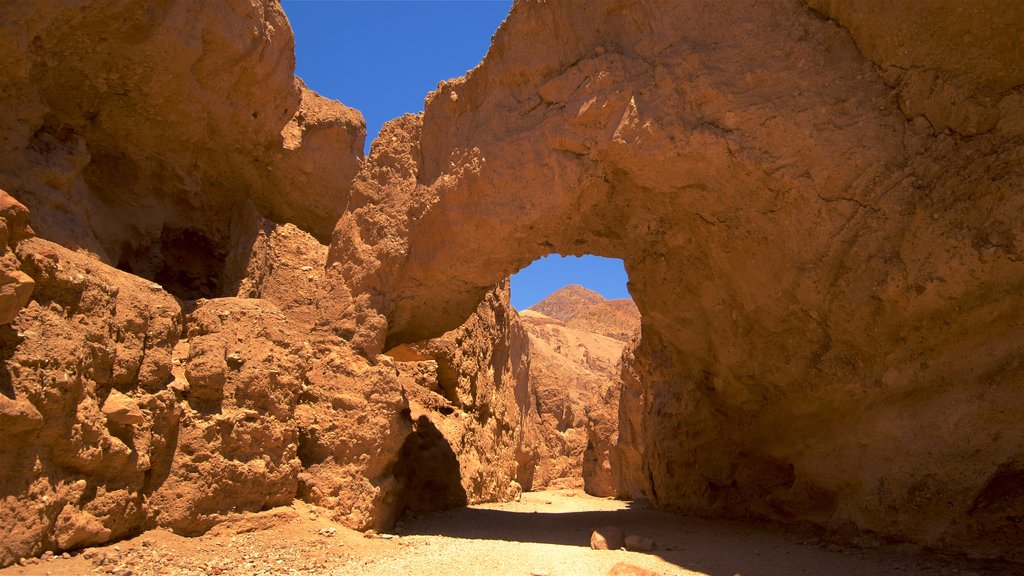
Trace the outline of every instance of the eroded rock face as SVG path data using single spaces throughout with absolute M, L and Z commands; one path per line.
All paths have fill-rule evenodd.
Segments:
M 300 497 L 331 507 L 355 528 L 384 527 L 434 480 L 418 473 L 425 461 L 444 460 L 445 504 L 461 503 L 454 473 L 467 500 L 497 498 L 512 477 L 529 488 L 540 445 L 532 441 L 524 332 L 493 287 L 540 255 L 592 253 L 624 259 L 643 321 L 642 338 L 624 352 L 617 443 L 605 451 L 619 494 L 645 493 L 660 505 L 701 514 L 748 515 L 857 528 L 945 549 L 1021 560 L 1024 458 L 1022 345 L 1024 121 L 1019 72 L 1021 7 L 979 5 L 869 10 L 838 2 L 701 2 L 601 0 L 517 3 L 480 68 L 429 95 L 424 113 L 388 124 L 364 163 L 359 113 L 311 94 L 293 76 L 292 38 L 279 4 L 266 0 L 6 3 L 0 9 L 0 188 L 0 400 L 0 527 L 0 565 L 28 555 L 104 542 L 153 526 L 201 532 L 231 510 L 252 511 Z M 425 341 L 427 353 L 395 362 L 380 352 Z M 322 244 L 336 218 L 329 252 Z
M 394 122 L 354 185 L 352 209 L 337 226 L 329 258 L 340 270 L 338 300 L 346 304 L 353 337 L 368 351 L 423 339 L 462 322 L 494 283 L 545 253 L 593 254 L 623 258 L 643 321 L 643 338 L 636 350 L 631 419 L 649 495 L 664 506 L 702 514 L 750 515 L 858 528 L 948 549 L 1021 558 L 1005 534 L 1019 539 L 1020 493 L 1000 488 L 1020 470 L 1024 430 L 1011 424 L 1023 411 L 1021 349 L 1024 199 L 1016 192 L 1024 182 L 1020 89 L 997 60 L 978 69 L 953 100 L 916 99 L 918 76 L 971 67 L 970 54 L 996 53 L 999 42 L 955 36 L 960 11 L 946 6 L 906 30 L 911 38 L 925 25 L 937 30 L 922 54 L 857 49 L 885 18 L 836 9 L 853 33 L 799 3 L 603 2 L 516 3 L 483 64 L 466 77 L 443 85 L 428 97 L 425 115 Z M 882 73 L 871 57 L 915 69 L 899 79 Z M 996 11 L 977 12 L 1021 26 L 1019 10 Z M 965 100 L 989 103 L 956 118 Z M 946 124 L 974 137 L 940 131 Z
M 72 5 L 53 1 L 0 6 L 0 234 L 0 470 L 0 566 L 48 550 L 72 549 L 121 538 L 158 525 L 186 534 L 204 531 L 232 511 L 253 511 L 290 502 L 298 494 L 333 505 L 339 517 L 357 528 L 385 524 L 395 508 L 391 467 L 412 427 L 394 367 L 360 355 L 330 331 L 315 334 L 327 249 L 322 244 L 348 200 L 348 187 L 361 161 L 364 129 L 359 113 L 316 95 L 293 77 L 293 39 L 281 8 L 276 2 L 97 2 Z
M 541 433 L 530 363 L 531 343 L 518 315 L 509 303 L 509 288 L 506 282 L 489 292 L 472 316 L 461 326 L 435 339 L 401 346 L 388 352 L 396 361 L 401 380 L 408 396 L 419 439 L 400 466 L 407 467 L 407 509 L 419 512 L 466 504 L 508 499 L 512 497 L 512 480 L 525 489 L 538 488 L 536 470 L 545 456 L 539 446 Z
M 174 393 L 165 386 L 171 374 L 171 351 L 181 334 L 181 306 L 158 286 L 36 237 L 19 242 L 15 250 L 22 270 L 36 282 L 31 302 L 7 325 L 0 327 L 4 363 L 0 371 L 0 425 L 4 439 L 0 451 L 4 474 L 0 475 L 1 514 L 6 536 L 0 544 L 0 565 L 57 547 L 72 548 L 127 536 L 152 521 L 153 511 L 146 502 L 166 472 L 176 448 L 172 441 L 182 416 Z M 103 410 L 109 403 L 119 403 L 132 418 L 123 418 L 120 410 Z
M 535 391 L 535 406 L 540 419 L 541 452 L 533 487 L 583 487 L 589 493 L 602 496 L 617 496 L 623 494 L 620 485 L 622 463 L 615 448 L 618 438 L 619 398 L 622 385 L 620 360 L 626 341 L 610 338 L 639 331 L 639 315 L 630 300 L 607 300 L 597 293 L 578 286 L 568 286 L 557 291 L 521 314 L 530 342 L 530 380 Z M 631 462 L 639 472 L 639 461 Z M 557 317 L 545 315 L 539 311 L 545 311 Z
M 31 209 L 38 234 L 127 271 L 157 281 L 173 293 L 187 299 L 221 296 L 220 277 L 232 238 L 232 214 L 250 202 L 275 222 L 294 224 L 325 241 L 348 200 L 348 189 L 361 161 L 365 128 L 360 113 L 313 93 L 294 77 L 294 41 L 280 4 L 264 0 L 240 0 L 229 2 L 146 1 L 116 2 L 98 0 L 71 5 L 58 2 L 6 3 L 0 10 L 0 110 L 0 185 Z
M 332 333 L 314 333 L 302 306 L 291 307 L 293 293 L 274 289 L 293 276 L 310 257 L 310 235 L 284 226 L 256 244 L 253 269 L 262 274 L 243 278 L 242 285 L 267 287 L 267 298 L 222 298 L 186 303 L 186 307 L 156 284 L 40 238 L 23 238 L 6 256 L 36 285 L 31 299 L 0 332 L 0 432 L 6 440 L 0 446 L 0 519 L 7 528 L 0 550 L 0 565 L 50 550 L 73 549 L 121 538 L 158 525 L 183 534 L 200 534 L 233 512 L 254 512 L 290 502 L 297 496 L 332 507 L 339 519 L 356 528 L 386 527 L 401 510 L 402 486 L 393 475 L 403 444 L 413 431 L 407 401 L 394 366 L 385 356 L 378 363 L 359 355 Z M 258 264 L 268 252 L 276 259 L 275 273 Z

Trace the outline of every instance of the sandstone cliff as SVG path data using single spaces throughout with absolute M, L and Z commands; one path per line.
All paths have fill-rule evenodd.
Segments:
M 847 526 L 950 550 L 1020 559 L 1020 479 L 1024 430 L 1013 424 L 1024 411 L 1020 392 L 1024 270 L 1021 260 L 1024 166 L 1020 72 L 1024 10 L 1014 2 L 929 4 L 927 18 L 914 22 L 916 9 L 867 10 L 840 2 L 700 2 L 602 0 L 516 3 L 480 67 L 428 95 L 425 113 L 394 127 L 389 138 L 406 141 L 404 155 L 389 159 L 389 171 L 357 176 L 351 207 L 336 229 L 328 259 L 344 268 L 338 298 L 351 304 L 353 338 L 371 351 L 431 336 L 460 324 L 494 283 L 546 253 L 623 258 L 644 330 L 633 357 L 632 432 L 621 450 L 640 458 L 646 491 L 661 506 L 707 515 L 739 515 Z M 959 33 L 974 24 L 985 34 Z
M 389 122 L 364 160 L 359 113 L 315 95 L 293 77 L 292 37 L 280 6 L 271 0 L 38 2 L 0 5 L 0 281 L 0 565 L 24 556 L 106 542 L 152 526 L 202 532 L 232 510 L 253 511 L 301 497 L 330 507 L 352 527 L 385 527 L 434 479 L 417 474 L 423 459 L 447 461 L 443 502 L 498 497 L 507 478 L 527 482 L 539 448 L 519 325 L 496 286 L 535 258 L 551 253 L 621 257 L 642 319 L 642 337 L 624 350 L 614 482 L 620 495 L 644 492 L 658 505 L 704 515 L 742 515 L 860 530 L 951 551 L 1022 561 L 1024 365 L 1024 229 L 1024 44 L 1024 7 L 1008 0 L 889 6 L 832 1 L 587 0 L 517 1 L 480 67 L 427 96 L 425 113 Z M 396 361 L 382 351 L 426 343 L 422 356 Z
M 49 550 L 68 550 L 119 539 L 159 525 L 187 535 L 203 532 L 233 512 L 257 511 L 301 498 L 331 508 L 339 519 L 354 528 L 387 528 L 417 497 L 416 439 L 430 432 L 412 418 L 404 376 L 388 356 L 362 355 L 343 336 L 333 304 L 325 241 L 348 201 L 349 189 L 361 164 L 365 130 L 359 113 L 313 93 L 293 76 L 293 42 L 286 19 L 277 2 L 95 2 L 72 6 L 53 1 L 0 6 L 0 331 L 0 566 Z M 507 368 L 464 410 L 476 436 L 470 452 L 484 459 L 471 493 L 475 499 L 507 498 L 509 478 L 529 466 L 530 449 L 515 442 L 521 430 L 515 383 L 526 386 L 523 351 L 504 355 Z M 479 354 L 480 369 L 502 354 L 497 350 L 515 334 L 494 333 L 465 355 Z M 496 296 L 481 323 L 509 329 L 507 300 Z

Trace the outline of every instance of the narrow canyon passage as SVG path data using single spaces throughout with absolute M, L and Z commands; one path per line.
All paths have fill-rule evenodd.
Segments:
M 1024 206 L 1024 3 L 1014 0 L 873 3 L 844 0 L 517 0 L 494 12 L 470 59 L 416 89 L 413 107 L 367 117 L 296 75 L 300 11 L 327 37 L 344 38 L 339 21 L 364 31 L 372 24 L 343 10 L 386 3 L 307 3 L 273 0 L 31 0 L 0 3 L 0 565 L 7 573 L 224 574 L 457 572 L 465 574 L 621 574 L 620 559 L 662 573 L 751 574 L 916 572 L 947 575 L 1020 573 L 1024 551 Z M 616 257 L 629 277 L 629 300 L 570 285 L 528 309 L 512 305 L 510 276 L 539 258 L 562 254 Z M 401 32 L 390 20 L 354 49 L 320 53 L 338 83 L 368 88 L 373 102 L 391 91 L 340 67 L 395 47 L 402 63 L 426 69 L 430 49 L 469 27 L 434 13 Z M 660 543 L 650 554 L 591 551 L 588 534 L 607 522 Z M 964 566 L 931 553 L 1006 564 Z M 703 522 L 669 513 L 746 522 Z

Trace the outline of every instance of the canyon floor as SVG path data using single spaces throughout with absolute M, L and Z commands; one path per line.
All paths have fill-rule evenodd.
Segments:
M 842 546 L 819 537 L 815 532 L 769 525 L 692 518 L 649 509 L 641 503 L 591 497 L 576 489 L 523 493 L 522 501 L 472 506 L 405 519 L 399 534 L 367 536 L 331 521 L 327 510 L 302 503 L 253 514 L 240 514 L 199 537 L 183 537 L 164 530 L 153 530 L 129 540 L 67 556 L 47 557 L 0 570 L 0 575 L 112 574 L 117 576 L 172 575 L 398 575 L 402 574 L 519 575 L 573 576 L 610 574 L 719 575 L 795 575 L 799 574 L 864 575 L 1010 576 L 1013 568 L 932 555 L 910 547 L 863 542 L 861 547 Z M 659 548 L 649 553 L 591 550 L 588 539 L 594 527 L 619 526 L 626 532 L 654 538 Z

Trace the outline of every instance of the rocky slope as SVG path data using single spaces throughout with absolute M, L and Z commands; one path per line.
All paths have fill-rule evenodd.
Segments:
M 621 464 L 615 447 L 618 437 L 618 409 L 621 386 L 620 362 L 626 342 L 608 336 L 636 333 L 639 329 L 639 315 L 630 300 L 607 300 L 598 293 L 574 285 L 562 288 L 519 315 L 529 337 L 530 351 L 529 377 L 535 392 L 534 402 L 539 419 L 540 454 L 533 484 L 534 489 L 545 487 L 585 487 L 587 493 L 604 496 L 620 495 Z
M 355 180 L 350 207 L 336 229 L 328 259 L 342 268 L 337 298 L 351 304 L 353 338 L 371 350 L 422 339 L 460 324 L 492 284 L 546 253 L 623 258 L 644 327 L 629 370 L 636 376 L 623 415 L 632 428 L 620 448 L 639 460 L 646 491 L 661 505 L 706 515 L 743 515 L 854 528 L 950 550 L 1023 559 L 1018 548 L 1024 430 L 1014 424 L 1024 412 L 1021 363 L 1024 269 L 1021 227 L 1024 139 L 1019 70 L 1024 9 L 1014 3 L 940 4 L 917 22 L 913 10 L 862 11 L 840 2 L 700 2 L 602 0 L 516 3 L 480 67 L 430 94 L 422 117 L 403 119 L 384 133 L 393 155 Z M 986 33 L 960 34 L 967 22 Z
M 351 183 L 362 162 L 363 123 L 359 113 L 315 94 L 293 76 L 292 36 L 277 2 L 96 2 L 73 6 L 53 1 L 0 6 L 0 380 L 0 566 L 28 556 L 110 542 L 156 526 L 191 535 L 207 530 L 231 514 L 257 511 L 303 499 L 326 507 L 348 527 L 384 529 L 422 497 L 417 439 L 429 433 L 411 411 L 405 376 L 389 357 L 363 354 L 346 339 L 330 294 L 326 239 L 347 202 Z M 524 422 L 515 412 L 523 359 L 505 354 L 509 367 L 463 413 L 481 421 L 472 453 L 487 456 L 472 500 L 508 498 L 509 479 L 530 463 L 514 441 Z M 507 300 L 497 297 L 466 330 L 509 329 Z M 499 346 L 515 338 L 500 332 L 464 354 L 480 354 L 478 370 L 499 357 Z

